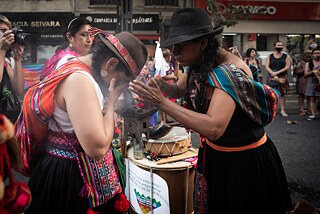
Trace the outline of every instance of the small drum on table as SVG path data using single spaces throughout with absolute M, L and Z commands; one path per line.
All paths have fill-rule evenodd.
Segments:
M 140 160 L 135 160 L 133 156 L 133 150 L 131 147 L 128 151 L 127 174 L 127 181 L 126 194 L 131 203 L 133 209 L 138 213 L 147 214 L 145 213 L 164 214 L 170 213 L 179 214 L 189 214 L 193 212 L 193 189 L 195 170 L 192 164 L 188 162 L 182 161 L 175 162 L 158 165 L 153 161 L 144 158 Z
M 156 155 L 163 156 L 170 156 L 180 154 L 186 152 L 190 148 L 191 144 L 191 137 L 189 133 L 185 130 L 185 128 L 174 126 L 172 128 L 168 134 L 163 137 L 156 139 L 146 139 L 146 137 L 142 137 L 142 141 L 144 142 L 145 147 L 145 151 L 149 153 L 155 153 Z

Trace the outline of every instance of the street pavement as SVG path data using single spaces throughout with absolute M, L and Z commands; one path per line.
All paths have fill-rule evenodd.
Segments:
M 273 140 L 275 145 L 277 148 L 283 163 L 287 176 L 288 184 L 293 201 L 304 201 L 315 207 L 320 207 L 320 116 L 318 115 L 316 121 L 308 121 L 306 116 L 298 116 L 298 96 L 295 94 L 289 94 L 287 100 L 286 111 L 289 115 L 286 119 L 281 116 L 279 111 L 273 122 L 266 127 L 266 131 L 269 137 Z M 293 121 L 298 123 L 296 124 L 289 124 Z
M 279 111 L 274 120 L 274 121 L 265 128 L 268 135 L 273 141 L 278 150 L 284 166 L 286 173 L 291 196 L 293 201 L 303 201 L 315 207 L 320 207 L 320 134 L 319 130 L 320 126 L 320 116 L 314 121 L 307 121 L 307 116 L 298 116 L 298 103 L 296 94 L 289 94 L 287 97 L 287 101 L 286 110 L 289 115 L 286 119 L 281 116 Z M 192 137 L 192 142 L 194 147 L 199 146 L 199 135 L 193 132 Z M 16 180 L 27 182 L 27 178 L 15 173 Z

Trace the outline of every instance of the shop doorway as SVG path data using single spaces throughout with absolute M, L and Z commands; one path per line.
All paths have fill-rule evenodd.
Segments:
M 262 35 L 258 35 L 257 38 L 257 51 L 267 51 L 267 36 Z

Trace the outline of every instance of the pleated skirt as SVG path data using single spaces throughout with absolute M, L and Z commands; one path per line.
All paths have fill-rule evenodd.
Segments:
M 39 162 L 30 177 L 29 184 L 32 195 L 32 200 L 31 204 L 25 214 L 85 214 L 89 208 L 89 204 L 87 200 L 79 196 L 80 191 L 83 186 L 83 181 L 80 175 L 80 172 L 76 160 L 65 159 L 46 154 Z M 113 210 L 113 200 L 109 200 L 107 204 L 98 207 L 94 209 L 100 213 L 118 213 Z
M 217 151 L 206 145 L 205 164 L 205 175 L 208 186 L 208 213 L 213 214 L 232 214 L 236 213 L 251 214 L 284 214 L 288 211 L 292 211 L 292 205 L 290 197 L 285 172 L 281 160 L 275 147 L 272 141 L 268 138 L 266 143 L 256 148 L 240 152 L 225 152 Z M 199 149 L 199 163 L 203 158 L 204 149 Z M 201 170 L 204 165 L 198 164 L 197 170 Z

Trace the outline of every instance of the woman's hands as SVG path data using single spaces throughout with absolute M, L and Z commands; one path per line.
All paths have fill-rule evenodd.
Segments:
M 4 51 L 8 51 L 11 47 L 12 43 L 13 45 L 14 39 L 14 33 L 13 35 L 12 30 L 9 30 L 5 31 L 2 35 L 1 37 L 0 35 L 0 49 Z
M 109 101 L 107 102 L 113 102 L 111 103 L 116 104 L 117 101 L 120 96 L 125 89 L 128 88 L 129 84 L 130 83 L 126 82 L 116 86 L 117 79 L 116 78 L 112 78 L 110 82 L 109 89 L 108 87 L 109 95 Z
M 152 104 L 158 107 L 162 102 L 164 100 L 164 96 L 162 94 L 159 86 L 154 78 L 151 78 L 147 84 L 144 84 L 143 82 L 135 80 L 134 81 L 129 83 L 129 90 L 130 90 L 134 93 L 140 96 L 143 100 L 145 102 L 148 104 Z
M 19 45 L 15 43 L 11 46 L 13 47 L 11 48 L 14 54 L 14 57 L 15 61 L 21 61 L 24 51 L 24 46 Z

